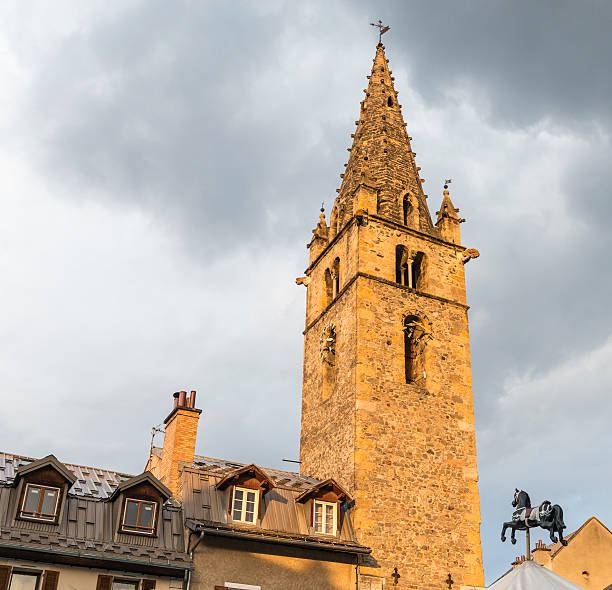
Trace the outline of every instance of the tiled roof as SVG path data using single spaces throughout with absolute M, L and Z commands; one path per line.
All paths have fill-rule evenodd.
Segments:
M 112 493 L 124 482 L 133 478 L 127 474 L 98 468 L 62 463 L 63 468 L 74 474 L 76 480 L 70 489 L 57 524 L 16 519 L 10 509 L 12 496 L 18 493 L 18 488 L 12 487 L 19 468 L 31 464 L 36 460 L 30 457 L 8 453 L 0 453 L 0 546 L 4 554 L 8 551 L 25 559 L 39 559 L 36 554 L 44 553 L 44 559 L 59 562 L 66 557 L 109 569 L 129 568 L 133 571 L 152 571 L 163 572 L 168 575 L 182 575 L 181 571 L 190 566 L 190 561 L 185 549 L 183 510 L 175 504 L 168 502 L 162 504 L 156 537 L 136 536 L 116 531 Z
M 276 486 L 293 491 L 303 492 L 309 489 L 321 480 L 310 477 L 294 472 L 280 470 L 260 467 L 274 482 Z M 228 473 L 248 464 L 223 460 L 200 456 L 195 456 L 193 464 L 187 464 L 201 471 L 223 477 Z
M 340 509 L 338 536 L 324 535 L 313 533 L 310 509 L 298 501 L 300 495 L 323 481 L 294 472 L 258 467 L 274 481 L 275 487 L 262 495 L 258 526 L 240 524 L 232 520 L 228 510 L 231 489 L 217 486 L 225 476 L 247 465 L 239 462 L 196 456 L 193 463 L 182 463 L 183 506 L 188 525 L 191 529 L 204 528 L 207 534 L 238 537 L 271 542 L 291 544 L 297 543 L 322 549 L 352 553 L 366 553 L 370 550 L 356 542 L 349 511 Z
M 74 473 L 77 479 L 70 489 L 69 493 L 74 496 L 83 498 L 104 500 L 110 497 L 120 483 L 134 477 L 128 474 L 92 467 L 63 463 L 64 466 Z M 34 458 L 8 453 L 0 453 L 0 485 L 8 486 L 13 484 L 18 467 L 34 462 Z

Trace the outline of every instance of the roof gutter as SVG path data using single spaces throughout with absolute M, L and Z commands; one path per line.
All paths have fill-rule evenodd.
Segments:
M 361 554 L 371 554 L 371 548 L 359 545 L 353 546 L 319 542 L 315 541 L 309 541 L 305 539 L 294 539 L 279 537 L 273 537 L 240 531 L 222 529 L 199 524 L 195 524 L 194 529 L 198 532 L 204 532 L 210 536 L 216 536 L 263 542 L 328 551 L 340 553 L 356 555 Z
M 180 565 L 175 565 L 169 562 L 157 562 L 150 560 L 146 561 L 99 555 L 78 551 L 70 551 L 58 549 L 48 549 L 41 547 L 33 547 L 17 543 L 6 543 L 0 542 L 0 555 L 12 556 L 15 552 L 19 558 L 24 558 L 24 554 L 30 554 L 32 559 L 45 560 L 52 563 L 66 563 L 66 558 L 73 558 L 77 564 L 86 567 L 98 566 L 107 569 L 121 569 L 126 571 L 145 572 L 174 577 L 182 577 L 184 572 L 193 568 L 192 564 Z M 114 568 L 110 567 L 114 562 L 121 568 Z

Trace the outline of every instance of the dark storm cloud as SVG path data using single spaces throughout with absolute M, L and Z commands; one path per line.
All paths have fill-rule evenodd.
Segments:
M 282 4 L 265 9 L 252 3 L 183 3 L 149 2 L 137 4 L 87 31 L 70 35 L 39 66 L 27 113 L 32 119 L 36 141 L 42 141 L 41 157 L 60 183 L 69 183 L 65 193 L 82 198 L 93 186 L 101 196 L 126 204 L 152 208 L 161 217 L 185 230 L 194 247 L 216 252 L 274 234 L 278 241 L 293 236 L 296 225 L 303 231 L 305 218 L 311 226 L 316 219 L 316 202 L 333 198 L 335 185 L 329 183 L 342 163 L 335 161 L 347 144 L 348 129 L 330 118 L 329 113 L 311 106 L 310 101 L 320 94 L 322 88 L 299 82 L 315 75 L 310 64 L 314 40 L 301 41 L 293 27 L 308 27 L 309 16 Z M 331 70 L 325 77 L 324 86 L 328 90 L 339 85 Z M 297 41 L 307 51 L 290 55 Z
M 569 0 L 547 0 L 531 1 L 477 0 L 468 2 L 441 1 L 431 2 L 382 2 L 374 8 L 368 3 L 360 2 L 361 7 L 371 13 L 378 12 L 393 25 L 393 45 L 396 56 L 401 47 L 401 61 L 409 63 L 418 84 L 418 90 L 427 100 L 444 101 L 446 88 L 457 83 L 468 83 L 476 93 L 488 97 L 491 123 L 504 126 L 527 125 L 542 118 L 555 118 L 567 125 L 577 120 L 589 122 L 593 117 L 611 121 L 610 100 L 612 89 L 609 60 L 612 49 L 612 8 L 603 0 L 576 2 Z

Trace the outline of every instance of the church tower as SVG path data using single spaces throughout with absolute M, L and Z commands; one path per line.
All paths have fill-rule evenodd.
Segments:
M 309 246 L 310 258 L 306 276 L 297 281 L 307 286 L 300 459 L 302 473 L 322 478 L 333 477 L 354 496 L 353 520 L 359 542 L 372 547 L 372 558 L 359 567 L 365 587 L 380 588 L 381 577 L 392 588 L 442 589 L 450 573 L 456 590 L 463 585 L 484 585 L 480 535 L 480 517 L 464 265 L 479 254 L 460 245 L 460 218 L 445 185 L 441 207 L 433 224 L 393 82 L 383 45 L 379 42 L 340 190 L 332 209 L 329 227 L 322 212 Z

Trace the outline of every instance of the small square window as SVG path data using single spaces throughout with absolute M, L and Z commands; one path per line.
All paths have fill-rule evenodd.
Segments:
M 28 483 L 25 490 L 20 516 L 24 518 L 28 518 L 40 520 L 53 521 L 56 519 L 60 494 L 60 488 L 32 484 Z
M 9 590 L 37 590 L 40 577 L 39 573 L 19 572 L 14 571 L 11 576 Z
M 259 495 L 259 491 L 250 489 L 235 487 L 233 492 L 232 511 L 232 520 L 252 524 L 256 523 Z
M 336 514 L 337 504 L 333 503 L 314 500 L 313 517 L 313 524 L 314 532 L 317 533 L 332 535 L 336 535 Z
M 154 533 L 157 502 L 146 501 L 127 498 L 125 502 L 122 526 L 124 531 L 150 534 Z

